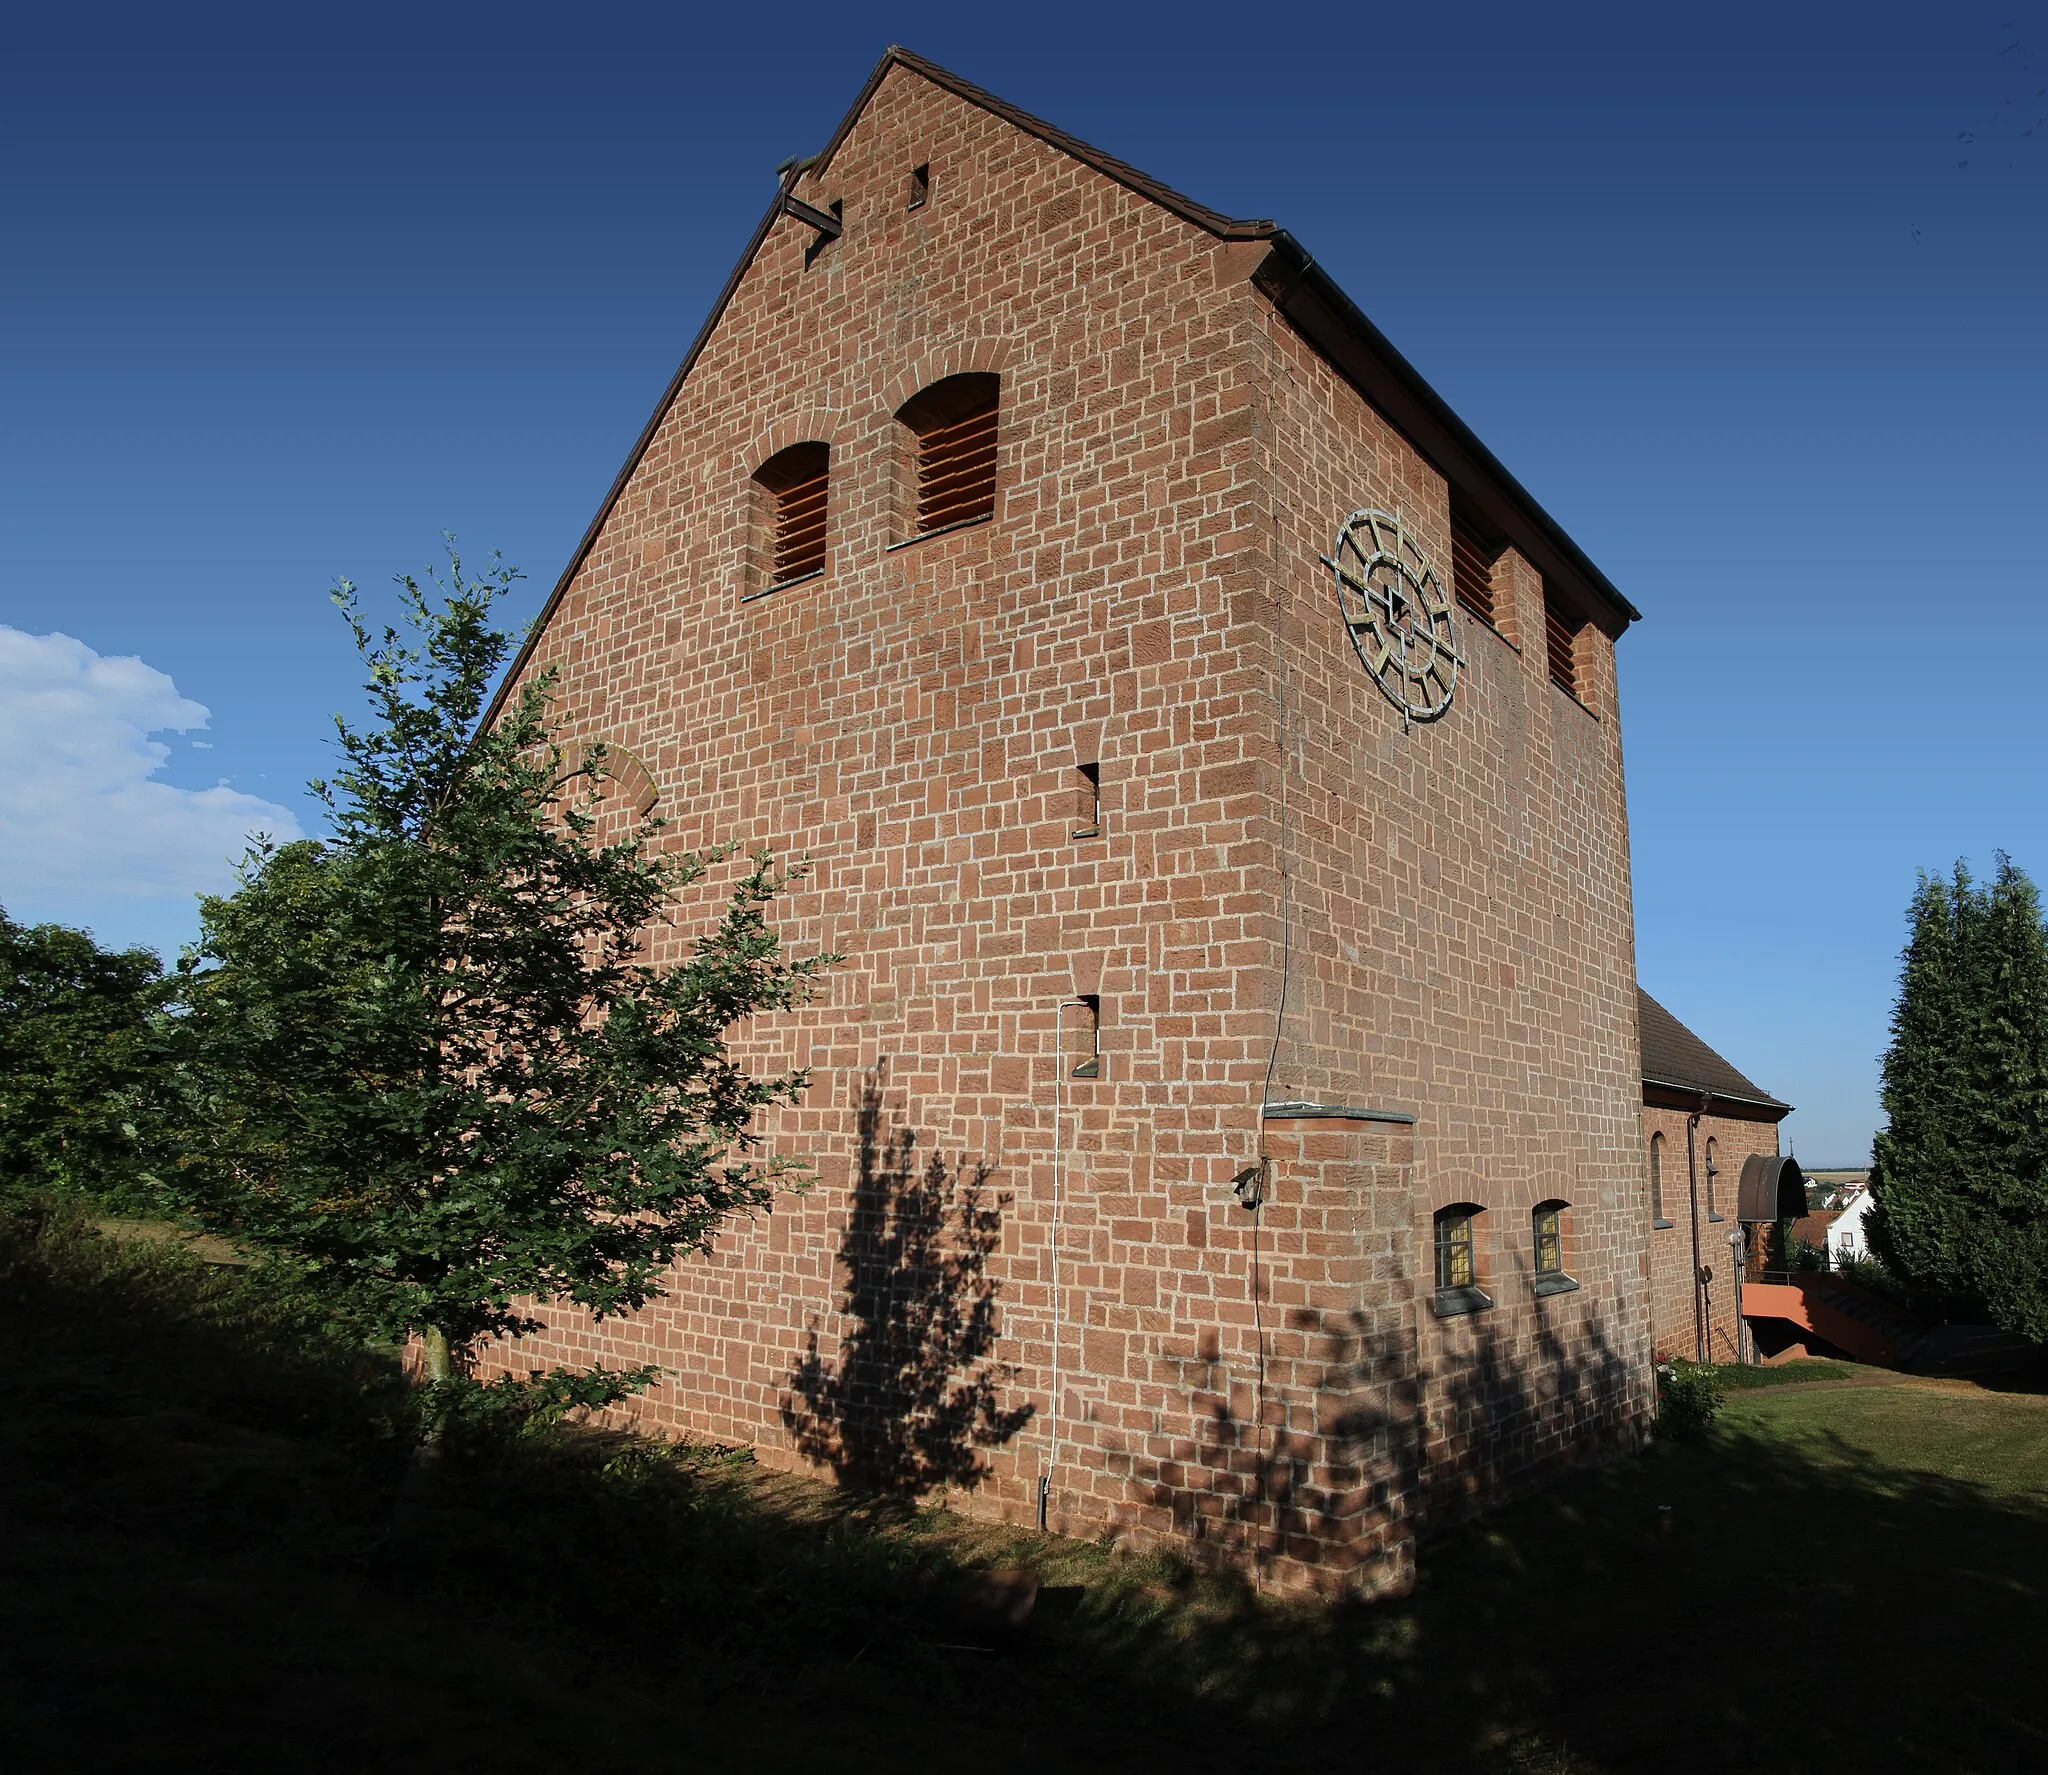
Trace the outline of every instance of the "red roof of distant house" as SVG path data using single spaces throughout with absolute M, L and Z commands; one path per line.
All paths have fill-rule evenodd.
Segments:
M 1803 1242 L 1812 1249 L 1819 1250 L 1826 1246 L 1828 1228 L 1842 1216 L 1840 1210 L 1819 1210 L 1802 1217 L 1792 1225 L 1793 1243 Z

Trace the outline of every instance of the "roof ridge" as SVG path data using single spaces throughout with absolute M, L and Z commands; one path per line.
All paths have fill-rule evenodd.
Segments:
M 815 179 L 826 169 L 862 111 L 892 67 L 902 66 L 1058 149 L 1221 240 L 1267 240 L 1281 231 L 1272 218 L 1233 218 L 1198 202 L 1124 161 L 900 45 L 888 46 L 877 66 L 822 151 L 801 168 L 803 177 Z

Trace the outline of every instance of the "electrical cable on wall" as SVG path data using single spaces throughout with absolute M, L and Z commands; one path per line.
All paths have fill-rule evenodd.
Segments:
M 1279 785 L 1277 856 L 1281 890 L 1282 956 L 1273 1034 L 1262 1085 L 1258 1130 L 1257 1179 L 1252 1200 L 1251 1291 L 1256 1347 L 1256 1446 L 1262 1485 L 1270 1458 L 1267 1446 L 1267 1343 L 1262 1304 L 1261 1243 L 1263 1209 L 1271 1167 L 1266 1135 L 1265 1106 L 1272 1101 L 1273 1082 L 1282 1045 L 1291 980 L 1292 933 L 1292 880 L 1288 850 L 1289 795 L 1287 710 L 1289 682 L 1284 646 L 1285 560 L 1276 412 L 1279 346 L 1272 333 L 1272 314 L 1262 312 L 1260 334 L 1265 347 L 1266 395 L 1264 419 L 1267 445 L 1276 675 L 1275 724 Z
M 1055 1056 L 1054 1192 L 1049 1237 L 1051 1341 L 1052 1348 L 1051 1377 L 1047 1421 L 1047 1452 L 1036 1499 L 1038 1528 L 1042 1531 L 1048 1529 L 1050 1495 L 1059 1452 L 1061 1367 L 1061 1326 L 1060 1235 L 1063 1216 L 1065 1167 L 1064 1086 L 1067 1076 L 1064 1043 L 1064 1013 L 1071 1008 L 1087 1008 L 1084 1000 L 1072 997 L 1055 1007 Z

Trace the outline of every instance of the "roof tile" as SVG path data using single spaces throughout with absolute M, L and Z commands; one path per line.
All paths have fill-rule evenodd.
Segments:
M 1782 1109 L 1791 1108 L 1756 1085 L 1638 986 L 1641 1059 L 1644 1082 L 1711 1092 L 1715 1095 Z

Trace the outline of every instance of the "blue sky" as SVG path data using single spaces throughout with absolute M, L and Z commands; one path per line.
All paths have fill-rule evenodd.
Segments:
M 2048 20 L 2040 6 L 1369 9 L 907 8 L 714 8 L 567 6 L 73 9 L 8 21 L 0 61 L 0 537 L 0 902 L 174 950 L 249 822 L 315 828 L 303 781 L 326 768 L 329 712 L 355 707 L 354 664 L 324 588 L 343 573 L 372 588 L 433 560 L 443 529 L 526 568 L 526 615 L 553 581 L 772 192 L 777 161 L 819 147 L 886 42 L 903 41 L 1225 211 L 1274 216 L 1301 238 L 1646 614 L 1621 654 L 1643 983 L 1797 1113 L 1787 1130 L 1809 1163 L 1862 1157 L 1913 874 L 1999 849 L 2046 877 L 2043 491 L 2048 459 Z

